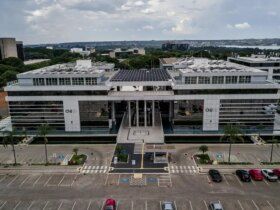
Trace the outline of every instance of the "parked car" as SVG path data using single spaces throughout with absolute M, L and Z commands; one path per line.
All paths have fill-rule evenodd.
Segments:
M 268 169 L 263 169 L 261 170 L 264 177 L 269 181 L 277 181 L 278 179 L 278 177 L 274 174 L 272 170 Z
M 256 181 L 261 181 L 265 178 L 264 177 L 260 169 L 252 169 L 248 171 L 250 172 L 249 173 L 252 179 Z
M 105 202 L 103 209 L 104 210 L 116 210 L 116 201 L 113 199 L 107 199 Z
M 223 210 L 222 204 L 218 201 L 219 202 L 216 201 L 214 202 L 210 202 L 209 206 L 211 210 Z
M 277 176 L 278 176 L 278 179 L 280 179 L 280 168 L 278 169 L 273 169 L 273 173 Z
M 175 210 L 173 203 L 173 202 L 168 201 L 164 201 L 162 204 L 162 210 Z
M 236 170 L 236 174 L 239 178 L 241 181 L 246 182 L 250 182 L 251 180 L 250 174 L 245 170 Z
M 213 182 L 222 182 L 222 177 L 219 171 L 214 169 L 210 169 L 209 171 L 209 175 L 211 178 Z

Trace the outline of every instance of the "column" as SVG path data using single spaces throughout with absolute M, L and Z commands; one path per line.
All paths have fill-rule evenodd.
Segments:
M 131 103 L 132 102 L 128 101 L 128 117 L 129 123 L 129 127 L 131 127 Z
M 136 101 L 136 126 L 139 127 L 139 101 Z
M 115 118 L 115 103 L 113 100 L 112 105 L 112 121 L 114 124 L 116 119 Z
M 169 121 L 171 121 L 172 117 L 172 101 L 170 101 L 169 104 Z
M 144 126 L 147 127 L 147 105 L 145 100 L 144 103 Z
M 155 126 L 155 101 L 152 101 L 152 126 Z

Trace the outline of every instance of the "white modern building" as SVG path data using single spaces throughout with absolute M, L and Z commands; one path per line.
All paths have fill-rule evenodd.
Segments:
M 268 79 L 267 72 L 258 69 L 224 61 L 216 61 L 204 59 L 192 59 L 185 68 L 179 69 L 179 76 L 175 78 L 165 69 L 120 70 L 112 73 L 108 77 L 105 71 L 94 67 L 90 61 L 79 61 L 72 63 L 52 66 L 24 73 L 18 74 L 18 81 L 9 86 L 5 87 L 13 127 L 16 131 L 25 129 L 30 132 L 34 132 L 39 125 L 47 123 L 53 128 L 53 132 L 60 135 L 115 136 L 118 142 L 144 142 L 162 143 L 166 137 L 179 136 L 222 135 L 225 124 L 238 124 L 246 134 L 256 133 L 257 126 L 262 125 L 262 133 L 272 135 L 278 128 L 275 118 L 279 95 L 279 84 Z
M 145 49 L 143 48 L 135 48 L 125 49 L 117 48 L 114 50 L 109 52 L 109 56 L 112 58 L 117 58 L 121 56 L 128 55 L 137 55 L 135 54 L 141 55 L 145 55 Z
M 280 81 L 280 57 L 267 57 L 264 55 L 251 55 L 251 57 L 230 57 L 229 56 L 228 61 L 251 67 L 257 68 L 264 71 L 268 72 L 268 79 L 279 83 Z

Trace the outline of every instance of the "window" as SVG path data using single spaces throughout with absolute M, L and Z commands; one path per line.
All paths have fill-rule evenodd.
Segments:
M 185 77 L 185 84 L 197 84 L 197 77 Z
M 273 73 L 276 74 L 280 74 L 280 69 L 273 69 Z
M 46 78 L 46 85 L 49 86 L 53 85 L 57 85 L 57 78 Z
M 238 77 L 236 76 L 226 76 L 226 84 L 236 84 L 237 82 Z
M 36 86 L 44 86 L 45 84 L 45 79 L 43 78 L 33 78 L 33 85 Z
M 212 79 L 212 84 L 223 84 L 224 82 L 224 77 L 222 76 L 213 76 Z
M 251 83 L 251 76 L 239 76 L 239 83 Z
M 97 85 L 97 78 L 86 78 L 86 85 Z
M 202 76 L 198 77 L 198 83 L 201 84 L 210 84 L 210 77 L 200 77 Z
M 71 83 L 70 78 L 59 78 L 59 85 L 71 85 Z
M 84 85 L 84 78 L 72 78 L 72 85 Z

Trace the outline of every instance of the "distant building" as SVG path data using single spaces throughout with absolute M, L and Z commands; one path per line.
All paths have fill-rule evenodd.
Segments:
M 118 48 L 114 50 L 109 52 L 109 56 L 112 58 L 117 58 L 122 56 L 131 55 L 137 55 L 135 54 L 141 55 L 145 55 L 145 49 L 143 48 L 136 48 L 124 49 Z
M 16 40 L 15 38 L 0 38 L 0 60 L 2 60 L 6 58 L 12 57 L 16 57 L 17 58 L 18 56 Z
M 268 72 L 268 80 L 272 80 L 277 82 L 280 83 L 280 57 L 267 57 L 264 55 L 254 55 L 254 54 L 250 56 L 252 57 L 230 57 L 229 56 L 228 61 L 246 66 L 253 67 L 259 69 L 263 71 Z
M 160 68 L 163 69 L 171 71 L 172 70 L 177 70 L 185 68 L 189 65 L 187 64 L 192 64 L 192 60 L 191 59 L 183 58 L 178 58 L 172 57 L 170 58 L 160 58 L 159 60 L 160 64 Z
M 187 51 L 188 50 L 190 45 L 187 43 L 180 43 L 169 42 L 162 44 L 162 50 L 163 50 L 167 51 L 172 50 Z
M 82 55 L 83 56 L 89 56 L 91 53 L 91 51 L 85 50 L 82 48 L 72 48 L 71 47 L 70 52 L 74 53 L 78 53 Z
M 46 49 L 53 50 L 53 46 L 46 46 Z
M 24 55 L 23 42 L 21 41 L 17 41 L 16 44 L 18 58 L 22 60 L 23 62 L 24 60 Z

